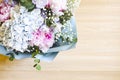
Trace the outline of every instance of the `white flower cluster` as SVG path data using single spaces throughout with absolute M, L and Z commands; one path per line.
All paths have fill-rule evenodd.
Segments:
M 15 50 L 23 52 L 23 51 L 27 50 L 28 46 L 29 41 L 28 43 L 28 41 L 32 39 L 32 35 L 31 35 L 33 31 L 34 31 L 39 28 L 43 24 L 44 20 L 42 17 L 41 15 L 40 17 L 40 11 L 39 9 L 35 9 L 31 12 L 28 12 L 24 7 L 20 7 L 20 12 L 18 13 L 13 10 L 10 11 L 13 13 L 14 20 L 6 22 L 5 24 L 7 24 L 5 25 L 11 29 L 9 29 L 10 31 L 12 33 L 7 35 L 11 38 L 7 39 L 9 38 L 5 38 L 4 43 L 5 41 L 4 45 L 10 48 L 12 47 L 12 49 L 16 49 Z M 10 25 L 7 25 L 8 24 Z
M 73 11 L 75 10 L 73 9 L 77 9 L 75 8 L 79 7 L 81 0 L 67 0 L 68 3 L 67 4 L 68 8 Z

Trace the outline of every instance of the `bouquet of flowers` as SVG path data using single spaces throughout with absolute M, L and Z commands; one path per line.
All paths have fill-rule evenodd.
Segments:
M 37 64 L 41 61 L 40 60 L 48 61 L 53 60 L 56 55 L 57 55 L 59 51 L 66 50 L 74 47 L 77 41 L 75 19 L 74 21 L 73 12 L 74 8 L 77 4 L 79 0 L 0 0 L 0 54 L 7 55 L 11 61 L 14 59 L 19 59 L 31 57 L 35 59 L 35 63 L 34 67 L 39 70 L 41 65 Z

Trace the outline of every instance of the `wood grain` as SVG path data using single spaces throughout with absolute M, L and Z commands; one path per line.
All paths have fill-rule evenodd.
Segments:
M 60 52 L 60 53 L 53 62 L 48 62 L 50 63 L 45 62 L 41 62 L 42 69 L 43 70 L 39 72 L 32 68 L 33 63 L 33 59 L 31 59 L 15 60 L 14 62 L 10 62 L 7 57 L 0 56 L 0 80 L 50 80 L 120 80 L 120 0 L 82 0 L 80 7 L 78 9 L 75 14 L 76 18 L 78 34 L 78 38 L 79 38 L 76 48 L 71 50 L 67 51 Z

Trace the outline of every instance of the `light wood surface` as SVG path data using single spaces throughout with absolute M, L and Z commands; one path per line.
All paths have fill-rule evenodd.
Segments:
M 42 69 L 40 72 L 33 69 L 32 65 L 34 64 L 33 59 L 31 59 L 15 60 L 14 62 L 10 62 L 6 57 L 0 56 L 0 80 L 120 80 L 120 0 L 82 0 L 81 4 L 77 11 L 76 12 L 76 17 L 78 34 L 79 40 L 75 49 L 74 49 L 67 51 L 60 52 L 60 54 L 56 57 L 54 61 L 49 63 L 45 62 L 41 62 Z

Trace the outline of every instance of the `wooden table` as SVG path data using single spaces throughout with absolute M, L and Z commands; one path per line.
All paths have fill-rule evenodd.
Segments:
M 33 59 L 31 59 L 15 60 L 14 62 L 10 62 L 6 57 L 0 56 L 0 80 L 120 80 L 120 0 L 82 0 L 81 4 L 76 13 L 76 17 L 78 34 L 79 40 L 77 44 L 76 48 L 71 50 L 62 52 L 58 55 L 54 61 L 49 63 L 45 62 L 41 62 L 42 69 L 40 72 L 33 69 L 32 65 L 34 64 Z

